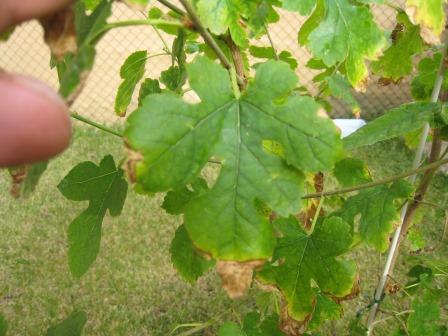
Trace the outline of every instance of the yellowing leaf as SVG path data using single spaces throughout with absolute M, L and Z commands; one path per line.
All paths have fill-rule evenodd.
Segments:
M 413 23 L 422 25 L 422 36 L 427 43 L 436 44 L 440 42 L 440 36 L 444 28 L 446 20 L 443 6 L 446 1 L 444 0 L 407 0 L 406 5 L 406 11 Z
M 383 33 L 379 28 L 373 19 L 372 14 L 368 8 L 362 5 L 357 5 L 348 0 L 327 0 L 324 2 L 325 14 L 321 18 L 317 27 L 309 34 L 308 38 L 302 37 L 303 42 L 310 40 L 308 44 L 315 58 L 321 59 L 329 67 L 345 62 L 346 74 L 349 81 L 356 89 L 361 90 L 364 86 L 363 82 L 367 79 L 368 71 L 365 61 L 377 59 L 382 49 L 386 46 L 386 40 Z M 311 30 L 316 26 L 317 21 L 310 26 Z M 316 11 L 320 11 L 319 4 Z
M 352 242 L 352 235 L 350 225 L 344 222 L 341 218 L 335 217 L 325 218 L 317 224 L 313 233 L 309 235 L 300 227 L 298 222 L 292 218 L 286 219 L 281 219 L 276 224 L 282 235 L 279 239 L 273 257 L 272 264 L 268 265 L 258 273 L 258 277 L 261 281 L 279 288 L 287 302 L 288 315 L 295 320 L 302 321 L 309 319 L 315 308 L 317 297 L 315 291 L 312 287 L 313 282 L 323 292 L 338 297 L 342 297 L 350 293 L 356 278 L 356 269 L 354 264 L 335 258 L 348 251 Z
M 355 218 L 359 213 L 361 215 L 359 223 L 359 233 L 364 241 L 383 253 L 389 245 L 389 237 L 393 230 L 394 226 L 394 222 L 399 220 L 399 214 L 398 209 L 393 202 L 397 199 L 404 199 L 409 197 L 413 190 L 412 186 L 407 182 L 403 181 L 397 181 L 390 186 L 384 185 L 361 191 L 360 193 L 347 199 L 342 209 L 335 214 L 341 217 L 349 224 L 354 224 Z
M 392 44 L 379 59 L 379 60 L 372 63 L 372 68 L 373 72 L 383 77 L 396 81 L 410 74 L 413 69 L 413 56 L 420 53 L 424 48 L 423 40 L 420 36 L 420 27 L 412 24 L 406 14 L 400 11 L 397 16 L 397 25 L 392 34 Z
M 341 141 L 332 120 L 318 116 L 320 107 L 312 98 L 291 94 L 297 83 L 297 77 L 286 63 L 270 61 L 259 67 L 255 78 L 239 99 L 234 97 L 228 72 L 217 64 L 204 57 L 200 57 L 187 67 L 190 85 L 202 100 L 199 104 L 190 104 L 171 94 L 159 94 L 147 96 L 141 107 L 130 116 L 125 134 L 126 140 L 132 150 L 140 152 L 144 158 L 136 167 L 137 184 L 148 192 L 159 192 L 181 188 L 195 179 L 212 156 L 222 162 L 218 178 L 210 190 L 195 197 L 184 206 L 183 210 L 186 229 L 195 246 L 217 259 L 241 261 L 265 259 L 272 254 L 274 239 L 268 218 L 260 213 L 256 204 L 258 200 L 283 216 L 297 212 L 300 208 L 300 199 L 303 192 L 303 171 L 312 172 L 330 169 L 341 151 Z M 284 159 L 265 150 L 263 144 L 264 139 L 274 141 L 283 147 Z

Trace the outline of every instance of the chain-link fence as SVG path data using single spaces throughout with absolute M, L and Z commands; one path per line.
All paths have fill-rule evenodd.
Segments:
M 83 92 L 73 107 L 74 111 L 78 113 L 99 121 L 109 123 L 121 121 L 114 113 L 114 102 L 116 91 L 120 83 L 119 69 L 128 55 L 137 50 L 147 50 L 153 54 L 159 53 L 165 43 L 171 45 L 173 37 L 163 34 L 159 35 L 152 27 L 139 27 L 119 28 L 107 34 L 97 47 L 98 53 L 94 69 Z M 6 43 L 0 44 L 0 68 L 10 71 L 22 73 L 36 77 L 57 89 L 57 76 L 55 71 L 50 69 L 49 64 L 50 57 L 49 52 L 43 41 L 43 31 L 37 22 L 25 23 L 17 29 L 10 40 Z M 299 62 L 297 70 L 301 83 L 313 91 L 316 89 L 312 81 L 316 72 L 304 66 L 311 56 L 306 49 L 299 46 L 297 42 L 298 31 L 306 18 L 287 12 L 282 12 L 282 18 L 280 22 L 270 26 L 270 31 L 274 44 L 279 51 L 287 50 L 293 54 Z M 361 105 L 363 115 L 368 117 L 410 100 L 409 91 L 409 83 L 404 81 L 399 84 L 385 87 L 378 84 L 377 78 L 373 78 L 368 86 L 366 93 L 359 93 L 355 94 Z M 161 72 L 170 66 L 172 59 L 168 56 L 150 58 L 147 67 L 147 77 L 158 77 Z M 122 3 L 115 3 L 113 9 L 113 16 L 111 20 L 121 20 L 136 19 L 144 17 L 144 13 L 133 10 Z M 378 23 L 386 29 L 392 29 L 395 25 L 395 15 L 394 11 L 383 6 L 374 8 L 374 13 Z M 343 103 L 333 100 L 333 115 L 341 116 L 350 114 L 349 110 Z M 270 45 L 267 38 L 262 38 L 257 44 L 266 46 Z M 135 96 L 132 104 L 135 106 Z

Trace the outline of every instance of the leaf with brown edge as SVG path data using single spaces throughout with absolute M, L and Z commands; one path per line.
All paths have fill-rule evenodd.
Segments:
M 289 336 L 300 336 L 304 334 L 308 328 L 308 326 L 313 316 L 313 313 L 309 313 L 302 321 L 298 321 L 294 319 L 289 315 L 287 306 L 285 304 L 281 310 L 280 321 L 280 325 L 279 327 L 282 332 Z
M 421 25 L 421 36 L 428 44 L 436 44 L 440 43 L 440 36 L 444 28 L 446 20 L 443 6 L 446 2 L 446 0 L 407 0 L 406 5 L 406 12 L 413 23 Z
M 221 279 L 223 288 L 227 293 L 229 297 L 233 299 L 241 297 L 245 295 L 250 287 L 252 283 L 253 277 L 253 273 L 254 269 L 261 267 L 265 261 L 263 260 L 255 260 L 247 262 L 227 261 L 219 261 L 217 264 L 216 269 Z
M 17 199 L 21 197 L 26 197 L 30 196 L 35 189 L 42 175 L 46 170 L 48 165 L 48 161 L 44 161 L 36 163 L 27 165 L 23 165 L 13 168 L 9 168 L 9 173 L 11 177 L 11 186 L 10 193 L 13 198 Z
M 315 286 L 323 293 L 340 298 L 344 297 L 351 292 L 356 279 L 356 268 L 354 263 L 341 260 L 337 258 L 349 250 L 353 239 L 351 226 L 338 217 L 319 218 L 313 233 L 307 234 L 293 217 L 287 219 L 283 218 L 277 221 L 275 225 L 282 235 L 278 240 L 271 263 L 266 265 L 257 275 L 257 279 L 267 284 L 275 286 L 279 289 L 287 302 L 288 316 L 297 321 L 306 321 L 314 311 L 316 299 Z
M 70 6 L 57 13 L 44 18 L 40 21 L 44 31 L 44 38 L 52 53 L 58 61 L 62 60 L 66 54 L 70 53 L 74 54 L 78 50 L 76 29 L 75 26 L 75 18 L 74 5 L 70 5 Z

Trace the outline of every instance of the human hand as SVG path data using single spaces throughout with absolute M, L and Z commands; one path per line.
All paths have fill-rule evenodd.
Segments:
M 35 79 L 19 75 L 5 73 L 0 70 L 0 166 L 10 166 L 39 161 L 52 157 L 65 149 L 69 144 L 71 133 L 71 125 L 67 107 L 62 98 L 45 85 Z M 0 32 L 15 24 L 34 18 L 42 17 L 67 6 L 70 0 L 0 0 Z

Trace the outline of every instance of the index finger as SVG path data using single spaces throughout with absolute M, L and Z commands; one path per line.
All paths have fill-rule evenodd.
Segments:
M 0 0 L 0 32 L 4 30 L 13 24 L 34 18 L 39 18 L 64 8 L 73 0 Z

